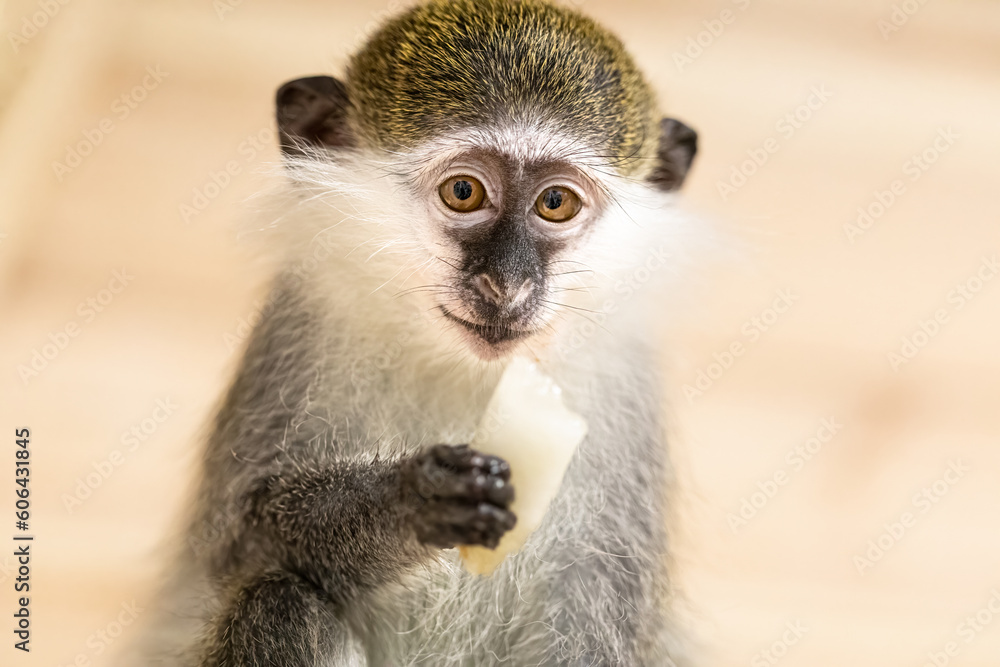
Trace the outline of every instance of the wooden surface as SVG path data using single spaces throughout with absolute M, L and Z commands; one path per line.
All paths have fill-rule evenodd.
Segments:
M 666 110 L 699 129 L 702 151 L 686 192 L 686 204 L 715 232 L 718 247 L 685 282 L 666 349 L 682 486 L 678 562 L 695 629 L 706 647 L 705 665 L 921 666 L 954 642 L 950 666 L 1000 665 L 1000 598 L 1000 381 L 1000 281 L 991 274 L 1000 249 L 997 156 L 1000 152 L 1000 4 L 986 0 L 931 1 L 884 38 L 878 22 L 892 20 L 893 2 L 779 0 L 592 2 L 578 4 L 619 32 L 653 80 Z M 1 556 L 3 665 L 102 664 L 136 629 L 115 626 L 124 604 L 146 605 L 166 533 L 187 490 L 198 435 L 235 361 L 231 348 L 253 313 L 263 273 L 237 239 L 233 222 L 260 181 L 254 171 L 275 157 L 270 104 L 275 86 L 300 74 L 340 71 L 345 56 L 390 6 L 380 2 L 242 2 L 225 12 L 219 2 L 78 1 L 64 6 L 15 52 L 9 39 L 40 6 L 21 0 L 6 2 L 0 121 L 0 419 L 8 459 L 15 425 L 33 430 L 33 651 L 28 657 L 11 650 L 12 557 Z M 52 166 L 105 120 L 100 143 L 67 174 Z M 763 149 L 768 159 L 735 191 L 719 194 L 732 169 Z M 23 381 L 17 370 L 52 341 L 65 343 L 38 374 Z M 2 480 L 0 540 L 9 541 L 13 498 L 9 474 Z M 931 331 L 914 357 L 894 367 L 890 359 L 922 326 Z M 893 203 L 864 230 L 844 228 L 880 198 Z M 827 439 L 807 462 L 793 452 L 818 434 Z M 744 523 L 731 527 L 744 499 L 760 506 Z M 688 62 L 677 58 L 701 32 L 702 52 Z M 228 166 L 239 172 L 219 189 L 211 185 Z M 935 162 L 915 171 L 911 157 L 926 152 Z M 980 612 L 981 631 L 962 624 Z M 90 495 L 67 509 L 67 497 Z M 880 538 L 887 551 L 867 553 Z

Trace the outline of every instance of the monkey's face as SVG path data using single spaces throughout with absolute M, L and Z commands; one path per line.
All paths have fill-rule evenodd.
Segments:
M 430 42 L 402 50 L 388 44 L 413 34 L 406 30 L 354 62 L 350 86 L 325 75 L 286 82 L 276 94 L 278 128 L 294 185 L 291 205 L 302 213 L 296 236 L 304 253 L 320 235 L 347 255 L 321 272 L 332 279 L 324 288 L 359 321 L 368 315 L 373 336 L 403 327 L 430 333 L 437 350 L 469 349 L 481 359 L 496 359 L 523 347 L 530 353 L 584 321 L 596 326 L 634 290 L 630 273 L 664 265 L 662 245 L 651 242 L 651 234 L 670 229 L 662 214 L 665 198 L 682 184 L 696 150 L 696 133 L 678 121 L 663 118 L 655 137 L 650 93 L 615 41 L 587 50 L 594 31 L 564 39 L 565 20 L 545 24 L 553 33 L 548 41 L 537 42 L 537 30 L 513 31 L 517 38 L 498 40 L 493 32 L 457 40 L 438 39 L 439 26 L 466 23 L 433 21 L 425 26 Z M 447 70 L 441 71 L 381 60 L 407 52 Z M 413 326 L 413 317 L 423 311 L 433 315 L 432 327 Z M 494 3 L 495 11 L 522 10 L 521 4 Z M 584 50 L 573 56 L 551 50 L 560 45 Z M 518 13 L 501 23 L 509 28 L 524 20 Z
M 567 278 L 587 271 L 574 255 L 587 238 L 607 202 L 599 182 L 584 168 L 554 156 L 529 158 L 490 148 L 467 146 L 454 149 L 428 162 L 411 185 L 415 198 L 426 209 L 417 233 L 433 260 L 424 273 L 433 286 L 429 290 L 443 325 L 456 333 L 480 357 L 488 359 L 504 355 L 520 345 L 542 339 L 552 332 L 552 319 L 568 306 L 559 296 L 579 281 Z

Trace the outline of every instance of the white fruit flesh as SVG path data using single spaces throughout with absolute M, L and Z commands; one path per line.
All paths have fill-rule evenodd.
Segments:
M 514 358 L 506 369 L 481 421 L 471 444 L 481 452 L 501 457 L 509 463 L 516 496 L 510 508 L 517 516 L 517 525 L 506 533 L 495 550 L 477 546 L 459 547 L 465 569 L 476 574 L 490 574 L 509 554 L 517 552 L 541 523 L 550 503 L 557 493 L 573 454 L 587 432 L 587 425 L 582 417 L 566 408 L 562 400 L 560 388 L 533 363 L 523 358 Z

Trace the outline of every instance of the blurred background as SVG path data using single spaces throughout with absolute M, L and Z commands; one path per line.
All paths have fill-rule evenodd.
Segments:
M 710 666 L 1000 666 L 1000 278 L 1000 168 L 1000 4 L 994 0 L 581 0 L 575 3 L 618 33 L 650 76 L 666 112 L 698 128 L 702 148 L 684 194 L 684 205 L 716 232 L 721 250 L 687 278 L 685 299 L 664 342 L 681 487 L 678 574 Z M 235 224 L 261 182 L 260 167 L 276 160 L 271 97 L 279 83 L 310 73 L 341 73 L 346 56 L 400 3 L 381 0 L 10 0 L 2 6 L 0 61 L 0 451 L 12 461 L 15 428 L 32 428 L 32 652 L 13 651 L 13 466 L 3 477 L 0 571 L 5 665 L 101 665 L 135 633 L 192 475 L 200 434 L 255 316 L 266 275 L 237 236 Z

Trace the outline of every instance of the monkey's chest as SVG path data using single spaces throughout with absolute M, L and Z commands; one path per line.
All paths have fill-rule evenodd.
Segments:
M 438 561 L 409 576 L 398 585 L 381 592 L 376 603 L 378 623 L 365 625 L 361 633 L 370 666 L 436 665 L 441 667 L 476 666 L 499 664 L 538 664 L 538 659 L 529 662 L 522 660 L 549 641 L 545 620 L 554 606 L 547 586 L 539 584 L 548 576 L 528 556 L 526 551 L 509 557 L 499 571 L 490 577 L 475 577 L 463 571 L 456 550 L 446 550 Z
M 622 544 L 622 526 L 615 527 L 602 510 L 613 512 L 608 503 L 595 495 L 591 506 L 578 507 L 581 497 L 570 478 L 550 509 L 545 521 L 518 552 L 509 556 L 491 576 L 476 576 L 464 571 L 456 549 L 444 550 L 433 563 L 408 574 L 405 579 L 375 594 L 373 608 L 360 629 L 371 666 L 434 665 L 438 667 L 460 666 L 566 664 L 552 658 L 565 643 L 564 638 L 602 625 L 611 628 L 626 618 L 622 593 L 629 596 L 634 587 L 624 583 L 633 574 L 624 564 L 608 558 L 607 538 Z

